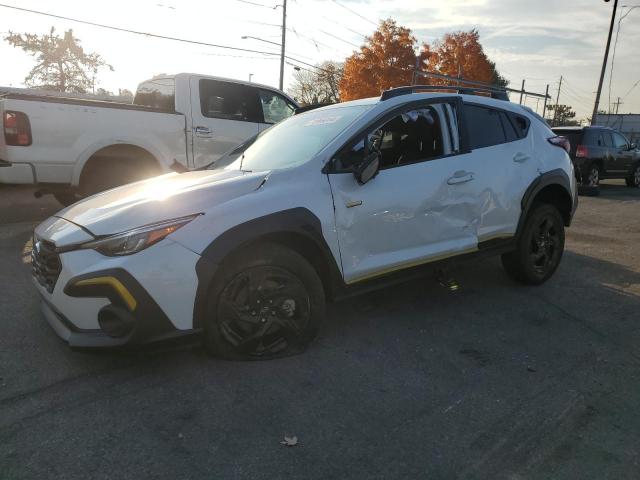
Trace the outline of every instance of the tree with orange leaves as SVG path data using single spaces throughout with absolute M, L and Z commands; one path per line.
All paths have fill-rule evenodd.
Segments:
M 471 80 L 503 86 L 507 86 L 507 82 L 496 70 L 495 63 L 489 60 L 480 43 L 478 31 L 474 29 L 467 32 L 462 31 L 445 34 L 442 40 L 434 42 L 433 46 L 423 45 L 422 54 L 426 61 L 425 70 L 455 77 L 460 76 Z M 424 82 L 424 80 L 419 83 L 435 83 L 432 81 Z
M 367 37 L 367 43 L 345 61 L 344 74 L 340 83 L 340 96 L 342 101 L 377 96 L 386 89 L 413 83 L 416 65 L 420 70 L 454 76 L 460 75 L 466 79 L 504 86 L 508 83 L 496 70 L 495 63 L 488 59 L 479 40 L 479 33 L 475 30 L 445 34 L 442 40 L 434 42 L 433 45 L 423 44 L 420 53 L 416 56 L 417 42 L 410 29 L 396 25 L 395 21 L 390 19 L 383 21 L 371 37 Z M 416 78 L 418 84 L 445 84 L 448 82 L 422 78 Z
M 416 40 L 412 35 L 410 29 L 398 26 L 394 20 L 388 19 L 381 22 L 379 28 L 367 39 L 367 43 L 345 61 L 343 76 L 340 83 L 340 99 L 345 101 L 379 95 L 383 90 L 397 86 L 410 84 L 412 79 L 416 64 L 416 55 L 414 51 Z

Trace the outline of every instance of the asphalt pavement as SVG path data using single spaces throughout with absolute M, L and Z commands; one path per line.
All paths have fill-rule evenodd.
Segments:
M 27 243 L 35 225 L 60 208 L 52 197 L 34 199 L 30 190 L 0 185 L 0 479 L 276 479 L 280 478 L 569 479 L 640 478 L 640 192 L 610 181 L 598 197 L 582 197 L 574 225 L 568 230 L 566 255 L 557 274 L 542 287 L 523 287 L 512 282 L 502 270 L 499 258 L 478 260 L 455 267 L 452 274 L 461 286 L 455 293 L 426 278 L 331 305 L 319 339 L 302 355 L 269 362 L 229 362 L 211 358 L 197 345 L 172 346 L 137 352 L 74 352 L 58 339 L 39 313 L 39 302 L 30 278 Z M 295 447 L 281 446 L 284 435 L 299 439 Z

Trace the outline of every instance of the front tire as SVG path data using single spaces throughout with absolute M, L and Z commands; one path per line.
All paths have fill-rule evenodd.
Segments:
M 276 244 L 258 244 L 249 249 L 245 249 L 223 263 L 210 291 L 204 330 L 204 343 L 208 351 L 216 356 L 232 360 L 258 360 L 271 359 L 301 353 L 315 337 L 325 314 L 325 298 L 322 283 L 315 270 L 301 255 L 294 251 Z
M 626 183 L 628 187 L 635 188 L 640 188 L 640 163 L 638 163 L 634 168 L 629 177 L 626 178 Z
M 528 216 L 522 232 L 519 238 L 516 250 L 502 255 L 502 264 L 509 276 L 515 280 L 525 284 L 534 285 L 540 285 L 550 278 L 554 273 L 559 265 L 564 251 L 565 235 L 563 219 L 555 206 L 547 204 L 536 204 Z

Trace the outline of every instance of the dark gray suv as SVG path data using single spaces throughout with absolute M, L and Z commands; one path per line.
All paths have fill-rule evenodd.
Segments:
M 611 128 L 595 126 L 587 127 L 557 127 L 552 129 L 556 134 L 566 137 L 571 143 L 570 156 L 573 162 L 577 178 L 583 186 L 597 187 L 601 179 L 625 179 L 628 186 L 636 188 L 640 187 L 640 154 L 635 144 L 630 142 L 623 134 Z

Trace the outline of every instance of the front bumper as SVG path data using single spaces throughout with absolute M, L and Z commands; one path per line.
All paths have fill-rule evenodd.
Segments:
M 194 333 L 193 324 L 193 313 L 197 283 L 195 264 L 201 257 L 168 238 L 136 254 L 123 257 L 106 257 L 92 250 L 77 250 L 59 254 L 60 272 L 52 287 L 34 276 L 34 284 L 42 299 L 42 311 L 45 318 L 56 333 L 72 347 L 100 348 L 145 344 Z M 105 312 L 112 316 L 116 312 L 127 328 L 118 332 L 105 328 Z

